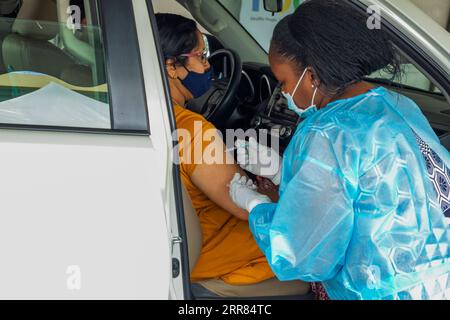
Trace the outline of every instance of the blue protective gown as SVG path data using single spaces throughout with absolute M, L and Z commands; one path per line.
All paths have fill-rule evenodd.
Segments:
M 311 282 L 322 282 L 330 299 L 450 299 L 450 230 L 441 208 L 436 202 L 436 192 L 427 174 L 425 162 L 412 130 L 434 150 L 448 166 L 450 162 L 449 152 L 443 147 L 417 105 L 406 97 L 379 87 L 359 96 L 334 102 L 310 116 L 301 123 L 284 155 L 279 200 L 278 204 L 261 204 L 252 210 L 249 220 L 252 233 L 268 260 L 274 272 L 280 280 L 301 280 Z

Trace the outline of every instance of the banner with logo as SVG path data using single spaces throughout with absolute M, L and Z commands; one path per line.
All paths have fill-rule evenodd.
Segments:
M 272 15 L 272 13 L 265 11 L 263 0 L 241 0 L 241 6 L 240 17 L 239 19 L 241 23 L 258 42 L 262 47 L 268 51 L 274 28 L 279 21 L 287 15 L 293 13 L 295 10 L 304 0 L 284 0 L 284 4 L 282 12 Z

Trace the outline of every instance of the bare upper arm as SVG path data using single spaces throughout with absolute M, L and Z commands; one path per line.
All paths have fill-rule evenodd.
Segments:
M 219 161 L 203 161 L 203 163 L 197 165 L 190 177 L 194 185 L 198 188 L 212 201 L 225 210 L 237 217 L 243 220 L 248 220 L 249 213 L 247 211 L 240 208 L 233 202 L 229 194 L 229 184 L 233 178 L 234 174 L 238 172 L 242 175 L 245 175 L 244 171 L 235 163 L 233 156 L 226 151 L 224 143 L 221 139 L 214 139 L 204 151 L 204 160 L 209 156 L 205 154 L 209 154 L 208 150 L 214 149 L 219 154 L 223 155 L 214 158 Z

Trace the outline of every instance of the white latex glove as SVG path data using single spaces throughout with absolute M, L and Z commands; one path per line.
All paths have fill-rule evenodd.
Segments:
M 276 151 L 266 146 L 259 144 L 252 136 L 247 143 L 247 141 L 238 139 L 235 144 L 237 152 L 237 162 L 243 169 L 256 175 L 270 179 L 275 185 L 279 185 L 281 178 L 281 167 L 282 159 Z
M 270 198 L 257 192 L 257 188 L 253 181 L 245 176 L 242 176 L 238 173 L 236 173 L 230 184 L 230 195 L 232 199 L 236 204 L 239 207 L 250 212 L 254 209 L 257 205 L 265 203 L 271 203 Z

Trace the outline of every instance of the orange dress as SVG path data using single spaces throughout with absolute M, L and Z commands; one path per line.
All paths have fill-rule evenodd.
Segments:
M 200 221 L 203 235 L 203 243 L 200 258 L 191 273 L 191 280 L 195 282 L 210 279 L 221 279 L 225 282 L 232 285 L 244 285 L 257 283 L 274 277 L 267 260 L 254 239 L 249 228 L 248 222 L 239 219 L 223 209 L 213 202 L 200 190 L 193 184 L 190 178 L 196 167 L 197 161 L 183 161 L 183 150 L 180 154 L 180 169 L 182 182 L 187 190 Z M 177 128 L 190 133 L 191 140 L 187 145 L 186 150 L 192 154 L 191 160 L 195 160 L 194 149 L 196 141 L 202 141 L 201 150 L 205 150 L 209 141 L 203 138 L 204 133 L 209 129 L 216 130 L 214 126 L 208 122 L 200 115 L 175 105 L 175 115 Z M 180 144 L 184 143 L 182 138 Z

